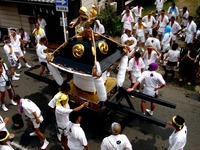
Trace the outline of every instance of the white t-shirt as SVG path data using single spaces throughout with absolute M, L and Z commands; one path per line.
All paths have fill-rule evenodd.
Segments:
M 172 7 L 171 5 L 168 9 L 168 16 L 170 20 L 173 15 L 176 19 L 177 16 L 179 16 L 179 11 L 178 7 L 175 6 L 175 8 L 173 10 Z M 176 9 L 176 10 L 175 11 L 175 9 Z
M 132 71 L 132 75 L 136 77 L 142 76 L 141 75 L 141 68 L 142 70 L 145 66 L 144 62 L 143 62 L 142 58 L 139 58 L 139 63 L 137 64 L 135 60 L 135 58 L 132 58 L 129 60 L 128 71 Z
M 171 31 L 173 34 L 178 32 L 181 28 L 181 27 L 178 22 L 174 21 L 173 26 L 171 21 L 169 24 L 170 27 L 171 25 Z
M 156 21 L 154 17 L 152 15 L 149 20 L 148 15 L 147 15 L 143 17 L 142 20 L 146 25 L 147 27 L 147 29 L 151 29 L 153 24 L 157 22 Z
M 41 28 L 45 30 L 45 26 L 47 25 L 45 19 L 44 20 L 42 17 L 41 22 L 38 18 L 38 22 Z
M 35 35 L 36 42 L 39 43 L 39 41 L 41 38 L 46 36 L 46 34 L 44 30 L 43 28 L 42 30 L 41 26 L 38 30 L 36 29 L 34 29 L 32 33 Z
M 104 138 L 101 145 L 101 150 L 125 150 L 123 149 L 128 150 L 132 150 L 132 146 L 126 135 L 122 134 L 117 134 L 119 135 L 111 135 L 107 137 Z
M 57 125 L 62 128 L 64 129 L 64 128 L 68 127 L 69 123 L 69 115 L 73 110 L 74 109 L 70 109 L 66 107 L 65 109 L 63 106 L 57 106 L 56 109 L 55 113 Z
M 46 58 L 47 56 L 47 54 L 43 52 L 48 48 L 44 45 L 41 45 L 39 42 L 36 47 L 36 51 L 38 58 L 40 62 L 47 62 Z
M 187 23 L 187 25 L 186 30 L 187 28 L 186 36 L 191 38 L 192 36 L 193 38 L 194 33 L 198 32 L 197 31 L 197 27 L 195 22 L 193 21 L 190 22 L 192 23 Z
M 146 67 L 150 65 L 148 64 L 154 63 L 152 62 L 156 62 L 156 60 L 161 56 L 157 56 L 159 55 L 154 51 L 152 50 L 151 54 L 150 59 L 148 59 L 148 55 L 149 55 L 147 50 L 146 52 L 143 56 L 143 60 L 145 64 Z
M 163 39 L 162 40 L 162 44 L 163 46 L 167 44 L 171 44 L 170 43 L 172 37 L 172 33 L 171 32 L 169 33 L 165 33 Z
M 28 99 L 21 99 L 23 110 L 24 114 L 31 119 L 32 119 L 36 118 L 34 117 L 33 113 L 36 112 L 38 118 L 41 114 L 41 112 L 37 105 L 35 103 Z
M 163 9 L 163 6 L 165 1 L 163 0 L 156 0 L 154 4 L 156 5 L 156 9 L 159 11 Z
M 144 25 L 146 28 L 146 24 L 142 22 L 143 26 L 139 29 L 139 27 L 138 23 L 135 24 L 133 28 L 135 31 L 136 29 L 136 34 L 139 36 L 144 36 Z
M 14 52 L 14 50 L 12 44 L 11 43 L 9 44 L 5 44 L 3 48 L 4 48 L 4 51 L 6 54 L 9 62 L 9 58 L 10 60 L 11 58 L 15 60 L 16 62 L 17 60 L 17 58 Z M 12 49 L 12 53 L 10 53 L 10 49 Z M 10 45 L 11 47 L 12 48 L 9 47 Z
M 20 43 L 21 36 L 20 35 L 16 35 L 16 39 L 15 41 L 12 35 L 10 36 L 12 47 L 13 45 L 13 49 L 16 53 L 17 52 L 21 51 L 21 46 L 20 48 L 21 45 L 21 41 Z
M 160 42 L 157 38 L 153 37 L 149 37 L 146 41 L 145 44 L 145 46 L 153 46 L 157 48 L 157 50 L 161 50 L 161 46 Z
M 189 13 L 187 10 L 183 15 L 183 11 L 182 13 L 181 11 L 182 15 L 181 25 L 186 26 L 187 26 L 188 21 Z
M 14 150 L 9 144 L 7 145 L 0 145 L 0 150 Z
M 83 130 L 80 126 L 80 124 L 75 124 L 71 122 L 69 124 L 68 140 L 68 146 L 70 150 L 83 150 L 85 145 L 86 147 L 88 144 L 85 134 Z
M 30 39 L 30 37 L 28 33 L 26 32 L 24 32 L 24 36 L 22 40 L 27 41 L 31 40 Z
M 136 7 L 134 7 L 131 11 L 134 13 L 135 17 L 141 17 L 142 15 L 143 6 L 142 8 L 141 6 L 139 10 L 137 5 Z
M 169 21 L 169 20 L 168 18 L 165 14 L 164 17 L 162 21 L 162 15 L 160 15 L 158 19 L 159 23 L 159 27 L 161 28 L 165 28 Z
M 170 145 L 168 149 L 169 150 L 183 150 L 184 146 L 186 145 L 187 139 L 187 128 L 185 125 L 180 131 L 176 132 L 175 133 L 175 129 L 174 132 L 170 135 L 169 140 L 169 145 Z
M 144 80 L 145 87 L 144 88 L 143 93 L 153 97 L 155 96 L 155 92 L 156 93 L 159 91 L 154 91 L 156 87 L 157 88 L 160 85 L 165 84 L 165 82 L 161 74 L 158 73 L 154 71 L 144 71 L 141 76 L 140 76 L 138 80 L 140 83 Z
M 169 50 L 165 55 L 167 58 L 168 56 L 168 61 L 173 62 L 178 62 L 178 60 L 180 57 L 180 51 L 178 50 Z
M 7 70 L 8 70 L 8 68 L 7 65 L 5 63 L 3 63 L 4 66 L 2 66 L 2 69 L 3 69 L 2 74 L 0 75 L 0 86 L 6 86 L 6 81 L 8 81 L 8 77 L 6 73 Z M 4 68 L 5 67 L 5 68 Z M 6 70 L 6 71 L 5 71 Z
M 131 30 L 132 32 L 132 24 L 134 21 L 133 17 L 131 15 L 127 16 L 126 13 L 122 18 L 121 22 L 125 23 L 124 24 L 123 26 L 124 30 L 127 29 Z

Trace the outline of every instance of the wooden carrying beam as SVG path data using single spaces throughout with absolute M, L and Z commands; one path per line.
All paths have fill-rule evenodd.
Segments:
M 147 116 L 139 112 L 137 112 L 134 110 L 126 106 L 119 104 L 113 103 L 115 102 L 109 102 L 109 100 L 106 104 L 106 106 L 110 108 L 111 109 L 113 109 L 126 114 L 131 116 L 136 117 L 143 120 L 147 121 L 162 127 L 166 127 L 166 123 L 165 122 L 152 117 Z
M 128 94 L 142 99 L 148 101 L 156 103 L 160 105 L 161 105 L 171 108 L 175 109 L 176 108 L 176 104 L 169 102 L 168 101 L 153 97 L 147 95 L 139 92 L 133 91 L 129 92 L 131 93 L 127 92 L 127 89 L 123 87 L 120 87 L 119 90 L 120 92 L 124 92 Z

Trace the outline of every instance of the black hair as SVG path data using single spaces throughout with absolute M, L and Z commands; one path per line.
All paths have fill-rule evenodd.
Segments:
M 172 46 L 172 50 L 176 50 L 178 48 L 178 44 L 177 43 L 173 43 Z
M 71 88 L 70 87 L 70 86 L 67 81 L 64 81 L 62 85 L 60 87 L 61 92 L 65 92 L 63 91 L 69 92 Z
M 173 17 L 172 15 L 171 19 L 175 19 L 174 15 Z
M 187 49 L 188 48 L 192 50 L 193 50 L 193 43 L 188 43 L 187 45 Z
M 142 56 L 141 55 L 140 52 L 135 52 L 134 56 L 138 58 Z
M 42 39 L 41 37 L 39 41 L 41 42 L 45 42 L 46 40 L 45 36 L 44 38 L 43 36 Z
M 163 10 L 162 8 L 161 12 L 165 12 L 164 8 Z
M 138 21 L 143 19 L 142 18 L 142 17 L 139 17 Z
M 185 123 L 184 117 L 183 119 L 181 116 L 177 115 L 174 120 L 176 122 L 175 124 L 172 120 L 173 125 L 178 128 L 181 129 L 182 129 Z M 178 125 L 179 125 L 179 126 L 178 127 Z M 180 128 L 180 126 L 181 126 L 181 127 Z
M 6 138 L 6 137 L 8 133 L 7 131 L 0 131 L 0 139 L 2 139 Z M 1 143 L 1 142 L 0 141 L 0 143 Z
M 73 123 L 76 123 L 77 119 L 81 116 L 79 111 L 72 111 L 69 116 L 69 120 Z
M 25 29 L 21 28 L 18 30 L 22 30 L 25 31 L 23 30 Z
M 9 40 L 11 38 L 9 36 L 5 36 L 4 40 Z
M 17 94 L 15 94 L 13 100 L 16 101 L 20 100 L 22 98 Z
M 189 20 L 193 20 L 193 16 L 189 16 L 188 19 Z

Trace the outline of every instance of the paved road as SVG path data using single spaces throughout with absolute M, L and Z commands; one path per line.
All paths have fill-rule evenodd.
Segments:
M 160 98 L 164 99 L 177 104 L 177 109 L 172 109 L 161 106 L 157 106 L 154 117 L 164 121 L 168 121 L 175 115 L 180 115 L 185 118 L 188 129 L 188 139 L 187 144 L 185 148 L 187 150 L 200 150 L 199 145 L 200 134 L 200 129 L 199 125 L 200 119 L 199 115 L 200 113 L 200 97 L 198 93 L 185 90 L 176 85 L 172 84 L 168 84 L 165 88 L 160 91 Z M 28 76 L 23 73 L 27 70 L 26 66 L 16 72 L 21 73 L 20 81 L 13 81 L 15 87 L 15 91 L 23 97 L 27 97 L 34 101 L 38 105 L 42 111 L 45 119 L 44 123 L 42 125 L 42 130 L 45 134 L 50 143 L 47 149 L 50 150 L 57 150 L 61 149 L 61 145 L 56 136 L 54 124 L 53 117 L 48 111 L 47 103 L 51 99 L 52 95 L 56 92 L 56 88 L 39 81 Z M 132 144 L 134 149 L 139 150 L 166 150 L 168 146 L 168 136 L 172 133 L 173 129 L 170 127 L 163 128 L 147 122 L 139 120 L 136 118 L 132 117 L 130 122 L 128 122 L 126 127 L 124 128 L 123 133 L 127 135 Z M 98 118 L 101 115 L 88 111 L 84 111 L 83 128 L 86 133 L 90 148 L 93 150 L 99 150 L 101 142 L 104 136 L 108 135 L 107 129 L 112 121 L 123 121 L 124 115 L 120 113 L 112 112 L 111 117 L 106 120 L 107 121 L 102 123 Z M 27 125 L 28 121 L 26 117 L 23 117 L 25 125 L 22 129 L 18 130 L 12 130 L 12 120 L 7 126 L 10 132 L 15 133 L 16 137 L 14 141 L 17 143 L 22 143 L 27 146 L 28 149 L 35 150 L 42 146 L 42 141 L 37 137 L 29 137 L 28 134 L 33 131 Z M 38 73 L 39 64 L 34 50 L 28 50 L 26 56 L 29 62 L 33 67 L 30 71 Z M 13 114 L 17 112 L 17 106 L 9 106 L 8 97 L 6 98 L 9 111 L 4 113 L 0 108 L 0 113 L 3 117 L 7 116 L 11 118 Z M 140 112 L 140 100 L 136 98 L 131 98 L 131 100 L 134 105 L 136 110 Z M 7 59 L 1 46 L 0 49 L 0 56 L 4 58 L 5 62 L 7 63 Z M 116 71 L 112 71 L 111 74 L 112 76 L 116 76 Z M 129 83 L 128 78 L 125 83 L 125 86 L 128 87 Z M 44 76 L 49 77 L 49 74 Z M 105 125 L 105 128 L 101 127 Z

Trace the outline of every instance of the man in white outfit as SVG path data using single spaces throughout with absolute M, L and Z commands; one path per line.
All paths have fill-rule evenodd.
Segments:
M 186 28 L 184 29 L 186 32 L 186 36 L 185 40 L 186 44 L 190 43 L 194 43 L 196 40 L 197 25 L 196 24 L 193 20 L 193 17 L 191 16 L 188 17 L 188 22 Z
M 129 140 L 126 135 L 122 134 L 120 134 L 121 132 L 121 125 L 119 123 L 115 122 L 113 122 L 111 126 L 112 134 L 109 136 L 104 138 L 101 145 L 101 150 L 132 150 L 132 146 Z
M 187 140 L 187 127 L 186 127 L 184 118 L 180 117 L 182 116 L 177 115 L 172 118 L 172 121 L 168 121 L 167 124 L 171 126 L 175 129 L 171 135 L 170 134 L 169 141 L 169 145 L 168 150 L 183 150 L 184 146 L 185 147 Z
M 175 4 L 176 3 L 172 3 L 172 7 L 171 5 L 168 9 L 168 16 L 170 20 L 172 16 L 175 17 L 175 20 L 178 20 L 179 12 L 178 6 L 177 8 Z
M 46 20 L 45 22 L 45 18 L 44 20 L 41 15 L 38 15 L 38 23 L 39 23 L 41 28 L 45 30 L 45 29 L 47 25 Z
M 142 17 L 142 11 L 145 9 L 140 5 L 137 6 L 132 8 L 131 11 L 134 13 L 135 17 L 135 23 L 137 23 L 139 18 Z
M 19 61 L 19 57 L 20 59 L 21 57 L 24 62 L 27 68 L 31 68 L 31 67 L 27 62 L 25 57 L 21 49 L 21 45 L 22 41 L 21 36 L 16 34 L 16 30 L 15 29 L 11 29 L 10 31 L 11 33 L 10 35 L 11 43 L 13 47 L 13 49 Z M 19 69 L 22 67 L 21 63 L 19 63 L 18 68 Z
M 172 30 L 171 31 L 173 35 L 172 36 L 172 42 L 175 43 L 176 41 L 177 34 L 182 30 L 182 29 L 178 22 L 174 20 L 176 19 L 174 18 L 176 17 L 172 16 L 169 23 L 169 27 L 170 25 Z
M 158 93 L 158 89 L 160 89 L 164 87 L 166 83 L 165 82 L 161 74 L 157 72 L 156 72 L 158 68 L 158 64 L 156 63 L 151 63 L 149 66 L 148 71 L 144 71 L 142 74 L 132 87 L 127 89 L 128 93 L 129 92 L 133 90 L 137 87 L 138 84 L 142 83 L 143 79 L 144 81 L 145 86 L 143 92 L 143 93 L 149 96 L 153 97 L 157 97 Z M 146 109 L 146 101 L 144 100 L 142 100 L 141 105 L 142 113 L 145 114 L 145 112 L 149 112 L 147 113 L 152 116 L 153 114 L 154 108 L 155 110 L 156 104 L 153 102 L 151 102 L 151 109 Z
M 154 33 L 152 33 L 153 37 L 150 37 L 146 40 L 145 45 L 145 46 L 149 47 L 147 46 L 152 46 L 157 48 L 158 51 L 162 50 L 161 49 L 161 44 L 159 40 L 157 38 L 158 33 L 157 30 L 153 29 L 153 31 L 152 32 Z
M 5 43 L 4 47 L 3 48 L 5 53 L 6 53 L 8 60 L 9 64 L 10 62 L 11 70 L 12 80 L 19 80 L 19 78 L 20 74 L 17 74 L 15 70 L 16 70 L 17 60 L 17 58 L 13 49 L 13 46 L 12 45 L 9 37 L 5 37 L 4 43 Z
M 35 103 L 28 99 L 24 99 L 19 96 L 20 95 L 15 95 L 14 97 L 14 101 L 16 101 L 19 107 L 19 111 L 22 115 L 23 112 L 28 118 L 30 118 L 32 126 L 33 126 L 34 130 L 34 132 L 30 133 L 30 136 L 39 136 L 43 141 L 44 142 L 41 148 L 42 149 L 46 149 L 49 144 L 49 143 L 46 139 L 44 135 L 40 130 L 39 128 L 41 123 L 42 123 L 44 119 L 41 113 L 41 111 L 37 105 Z
M 154 4 L 156 5 L 156 6 L 157 13 L 161 13 L 160 12 L 163 8 L 164 3 L 168 0 L 156 0 Z
M 132 31 L 132 27 L 134 22 L 134 20 L 133 16 L 130 15 L 130 11 L 128 10 L 125 11 L 127 12 L 123 15 L 122 20 L 121 18 L 123 32 L 125 32 L 125 29 L 127 29 L 131 31 Z
M 57 125 L 59 132 L 61 135 L 61 141 L 62 145 L 66 150 L 68 149 L 67 144 L 67 133 L 69 129 L 68 126 L 69 128 L 69 114 L 74 111 L 78 111 L 87 106 L 88 106 L 88 102 L 85 102 L 81 105 L 80 106 L 73 109 L 67 108 L 69 99 L 67 95 L 63 94 L 62 94 L 56 103 L 56 108 L 55 112 Z

